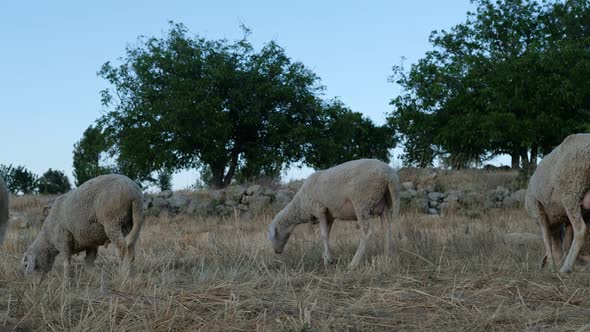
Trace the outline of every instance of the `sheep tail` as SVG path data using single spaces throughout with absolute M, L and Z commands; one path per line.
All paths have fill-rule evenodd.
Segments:
M 143 202 L 140 196 L 132 201 L 132 227 L 129 233 L 126 238 L 126 243 L 127 247 L 131 247 L 137 241 L 144 218 L 143 217 Z

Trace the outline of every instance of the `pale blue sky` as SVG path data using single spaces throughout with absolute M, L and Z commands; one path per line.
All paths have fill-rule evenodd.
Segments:
M 428 37 L 433 29 L 446 29 L 465 20 L 466 12 L 472 8 L 469 0 L 359 1 L 299 1 L 295 2 L 267 1 L 106 1 L 97 2 L 83 1 L 7 1 L 0 3 L 0 40 L 2 44 L 0 57 L 0 164 L 25 165 L 38 175 L 50 168 L 63 170 L 72 178 L 72 146 L 81 136 L 84 129 L 100 116 L 101 109 L 99 93 L 107 84 L 95 74 L 103 63 L 123 56 L 126 45 L 135 43 L 137 35 L 160 36 L 168 29 L 168 20 L 184 23 L 191 33 L 213 39 L 224 38 L 233 39 L 242 36 L 238 25 L 242 23 L 252 29 L 252 41 L 258 46 L 269 40 L 276 40 L 292 59 L 301 61 L 319 75 L 327 88 L 326 97 L 338 97 L 355 111 L 362 112 L 380 125 L 391 108 L 388 103 L 400 90 L 387 80 L 392 66 L 400 63 L 402 56 L 406 57 L 408 65 L 423 56 L 430 48 Z M 182 189 L 195 182 L 195 172 L 184 172 L 175 176 L 174 189 Z M 287 178 L 305 177 L 310 170 L 288 171 Z

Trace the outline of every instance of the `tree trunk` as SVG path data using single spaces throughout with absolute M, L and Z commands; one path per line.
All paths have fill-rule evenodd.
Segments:
M 212 177 L 213 177 L 212 181 L 213 181 L 212 185 L 216 188 L 222 188 L 224 183 L 224 167 L 220 166 L 215 167 L 211 166 Z
M 529 168 L 530 164 L 530 162 L 528 156 L 528 152 L 526 149 L 522 149 L 520 153 L 521 156 L 522 168 L 523 169 L 527 170 Z
M 226 175 L 223 182 L 226 187 L 230 185 L 236 170 L 239 158 L 239 153 L 236 147 L 232 150 L 232 157 L 230 162 L 230 166 Z
M 538 146 L 537 144 L 533 144 L 531 148 L 530 166 L 530 170 L 533 171 L 535 170 L 537 165 L 538 151 Z
M 520 167 L 519 163 L 520 159 L 520 157 L 518 153 L 517 152 L 513 152 L 511 155 L 511 168 L 514 169 L 519 169 Z

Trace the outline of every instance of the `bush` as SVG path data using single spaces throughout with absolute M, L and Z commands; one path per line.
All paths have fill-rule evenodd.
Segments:
M 71 190 L 71 185 L 69 180 L 67 176 L 61 171 L 57 170 L 52 170 L 51 168 L 46 172 L 42 176 L 38 181 L 38 192 L 41 194 L 61 194 L 67 192 Z
M 35 192 L 37 188 L 38 177 L 30 171 L 23 166 L 14 167 L 11 165 L 8 166 L 4 165 L 0 165 L 0 176 L 2 176 L 6 183 L 8 190 L 14 194 L 29 194 Z

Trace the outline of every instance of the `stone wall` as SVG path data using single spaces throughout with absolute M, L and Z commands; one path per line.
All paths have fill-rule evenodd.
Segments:
M 402 210 L 413 210 L 424 213 L 434 215 L 445 215 L 457 213 L 471 213 L 484 211 L 490 209 L 509 208 L 518 208 L 523 206 L 526 190 L 524 189 L 513 191 L 500 185 L 495 189 L 485 191 L 467 190 L 451 190 L 444 192 L 435 191 L 434 187 L 430 186 L 419 188 L 412 182 L 403 182 L 401 192 L 402 206 Z
M 174 192 L 167 191 L 155 194 L 146 195 L 145 205 L 148 216 L 175 216 L 180 214 L 199 216 L 213 216 L 237 218 L 248 220 L 261 215 L 273 215 L 289 203 L 302 183 L 298 182 L 282 186 L 267 187 L 259 185 L 243 186 L 233 186 L 226 189 L 206 190 L 195 192 L 182 191 Z M 401 193 L 402 211 L 413 211 L 433 215 L 445 215 L 459 213 L 469 214 L 480 213 L 488 209 L 515 208 L 523 207 L 525 193 L 524 189 L 513 191 L 502 186 L 486 191 L 464 190 L 451 190 L 444 192 L 435 191 L 433 186 L 417 186 L 412 182 L 403 182 Z
M 520 208 L 524 205 L 525 189 L 512 190 L 515 176 L 507 172 L 497 173 L 470 170 L 469 173 L 458 171 L 443 171 L 435 169 L 403 169 L 399 171 L 401 178 L 406 180 L 401 187 L 402 212 L 408 211 L 441 216 L 456 214 L 476 216 L 491 209 L 503 209 Z M 264 215 L 274 215 L 289 203 L 301 186 L 302 181 L 293 181 L 286 185 L 272 184 L 235 185 L 225 189 L 192 191 L 167 191 L 156 193 L 144 194 L 144 205 L 147 216 L 160 217 L 164 216 L 173 217 L 180 215 L 210 217 L 238 218 L 246 221 Z M 44 216 L 48 213 L 53 197 L 44 208 Z
M 295 181 L 283 186 L 264 186 L 257 184 L 246 186 L 238 185 L 229 187 L 225 189 L 193 191 L 180 191 L 174 192 L 166 191 L 155 194 L 146 194 L 144 204 L 147 215 L 156 217 L 164 215 L 171 216 L 181 215 L 230 217 L 234 218 L 238 217 L 244 220 L 249 220 L 257 216 L 276 213 L 290 202 L 301 185 L 302 181 Z

